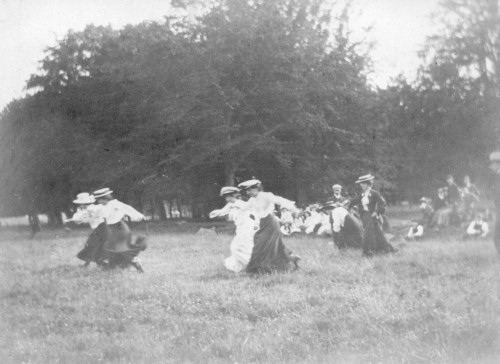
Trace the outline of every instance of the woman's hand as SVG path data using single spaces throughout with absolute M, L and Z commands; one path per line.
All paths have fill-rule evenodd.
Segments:
M 211 212 L 210 211 L 209 218 L 214 218 L 218 216 L 219 210 L 215 210 Z

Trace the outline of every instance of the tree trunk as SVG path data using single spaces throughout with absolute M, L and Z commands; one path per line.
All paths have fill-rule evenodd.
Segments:
M 182 220 L 183 217 L 181 205 L 178 200 L 177 202 L 176 200 L 176 206 L 179 213 L 179 218 L 181 218 Z
M 224 174 L 225 178 L 225 186 L 234 186 L 236 167 L 237 169 L 236 164 L 232 161 L 228 161 L 225 166 Z
M 159 220 L 161 221 L 165 221 L 167 220 L 167 216 L 165 207 L 164 202 L 162 199 L 158 198 L 156 198 L 156 203 L 158 207 Z

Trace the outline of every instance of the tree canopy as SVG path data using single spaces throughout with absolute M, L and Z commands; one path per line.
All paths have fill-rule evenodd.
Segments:
M 350 36 L 348 9 L 327 8 L 320 0 L 218 1 L 214 1 L 204 14 L 192 22 L 172 15 L 163 22 L 149 22 L 117 30 L 107 27 L 89 25 L 81 32 L 70 31 L 55 47 L 48 48 L 39 73 L 31 77 L 27 84 L 34 94 L 13 102 L 1 113 L 1 165 L 4 172 L 0 178 L 4 214 L 36 210 L 56 215 L 70 206 L 72 195 L 110 185 L 120 197 L 140 206 L 143 201 L 175 201 L 192 206 L 194 214 L 200 216 L 216 204 L 219 188 L 254 176 L 265 181 L 267 187 L 301 203 L 325 199 L 333 183 L 350 184 L 360 173 L 375 172 L 384 183 L 408 198 L 430 185 L 445 171 L 482 174 L 480 161 L 495 144 L 498 133 L 499 15 L 496 1 L 448 0 L 444 6 L 449 15 L 439 35 L 430 38 L 423 52 L 419 78 L 413 82 L 400 78 L 386 89 L 375 89 L 366 82 L 371 59 Z M 176 1 L 178 7 L 190 2 Z

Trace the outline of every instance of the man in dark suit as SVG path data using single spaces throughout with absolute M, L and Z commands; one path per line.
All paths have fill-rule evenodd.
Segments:
M 494 175 L 493 195 L 496 211 L 496 218 L 494 240 L 495 246 L 498 254 L 500 255 L 500 151 L 496 151 L 490 154 L 490 169 L 493 171 Z

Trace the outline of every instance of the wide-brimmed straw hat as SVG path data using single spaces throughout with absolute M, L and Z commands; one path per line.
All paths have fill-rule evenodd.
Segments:
M 500 151 L 495 151 L 491 153 L 489 157 L 490 161 L 495 162 L 493 161 L 500 162 Z
M 238 188 L 244 190 L 254 187 L 259 186 L 261 183 L 261 181 L 256 179 L 252 179 L 243 182 L 238 185 Z
M 229 195 L 235 193 L 239 193 L 239 189 L 237 187 L 233 187 L 229 186 L 230 187 L 222 187 L 221 191 L 220 192 L 220 196 L 224 196 Z
M 361 175 L 355 183 L 357 184 L 366 182 L 373 181 L 375 177 L 373 175 L 369 174 L 363 176 L 362 177 Z
M 338 189 L 342 189 L 342 186 L 338 184 L 334 184 L 332 187 L 333 190 Z
M 91 194 L 84 192 L 86 193 L 80 193 L 77 195 L 77 199 L 73 201 L 73 203 L 78 204 L 91 204 L 95 203 L 95 199 L 94 196 L 90 195 Z
M 94 195 L 95 199 L 98 199 L 105 196 L 109 195 L 113 193 L 113 191 L 108 188 L 104 188 L 102 189 L 101 189 L 94 191 Z

